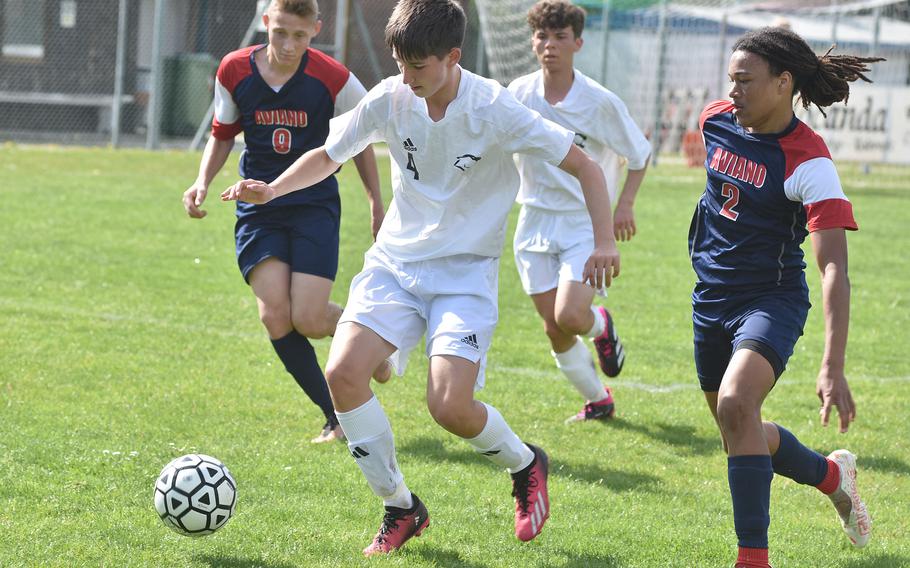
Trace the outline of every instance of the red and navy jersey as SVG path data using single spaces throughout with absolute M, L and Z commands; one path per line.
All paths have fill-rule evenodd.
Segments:
M 323 145 L 329 132 L 329 122 L 336 113 L 336 97 L 349 81 L 350 72 L 342 64 L 312 47 L 305 53 L 295 74 L 277 92 L 261 77 L 254 60 L 255 53 L 266 45 L 258 45 L 231 52 L 222 59 L 216 75 L 215 114 L 211 135 L 219 139 L 233 139 L 240 131 L 244 133 L 245 147 L 239 162 L 240 177 L 257 179 L 268 183 L 276 178 L 306 151 Z M 338 202 L 338 185 L 333 175 L 304 191 L 292 192 L 263 206 L 238 202 L 238 216 L 260 208 L 296 204 L 308 204 L 328 206 Z
M 698 281 L 695 300 L 701 290 L 732 292 L 758 292 L 773 287 L 795 287 L 806 290 L 802 244 L 808 232 L 832 228 L 857 229 L 851 205 L 844 194 L 828 149 L 821 137 L 795 117 L 783 132 L 772 134 L 756 134 L 748 132 L 736 121 L 730 101 L 717 101 L 708 105 L 701 114 L 700 125 L 707 153 L 705 164 L 707 175 L 706 188 L 697 205 L 689 231 L 690 256 Z

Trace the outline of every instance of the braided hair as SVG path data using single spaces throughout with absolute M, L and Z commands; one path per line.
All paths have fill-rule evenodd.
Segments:
M 851 55 L 831 55 L 834 45 L 822 56 L 817 56 L 808 44 L 796 33 L 781 27 L 765 27 L 747 33 L 738 39 L 732 51 L 745 51 L 760 56 L 768 62 L 771 72 L 776 76 L 786 71 L 790 72 L 794 81 L 794 94 L 799 94 L 803 108 L 808 109 L 811 104 L 815 104 L 823 116 L 827 116 L 822 107 L 826 107 L 840 101 L 846 102 L 849 97 L 849 83 L 859 79 L 871 83 L 872 81 L 865 75 L 870 69 L 867 64 L 886 60 L 878 57 L 859 57 Z

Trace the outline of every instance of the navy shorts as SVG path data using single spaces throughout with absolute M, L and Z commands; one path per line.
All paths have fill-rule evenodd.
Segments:
M 757 352 L 769 360 L 777 379 L 783 371 L 798 339 L 802 335 L 810 305 L 806 292 L 799 289 L 746 296 L 738 296 L 719 298 L 715 301 L 693 302 L 694 345 L 695 364 L 701 388 L 704 392 L 717 392 L 732 355 L 738 348 L 747 348 Z
M 292 271 L 323 277 L 334 281 L 338 268 L 340 212 L 326 207 L 310 205 L 290 205 L 278 207 L 261 209 L 238 218 L 235 227 L 236 251 L 238 265 L 245 280 L 249 283 L 249 274 L 255 266 L 267 258 L 274 257 L 289 265 Z

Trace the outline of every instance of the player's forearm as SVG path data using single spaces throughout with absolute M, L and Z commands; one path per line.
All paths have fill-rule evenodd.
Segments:
M 275 190 L 275 198 L 288 193 L 309 187 L 325 179 L 337 170 L 342 165 L 330 159 L 323 146 L 308 151 L 299 158 L 269 185 Z
M 214 137 L 210 137 L 204 149 L 196 181 L 203 184 L 207 188 L 211 182 L 224 165 L 234 145 L 233 139 L 227 140 L 218 139 Z
M 629 206 L 633 206 L 646 172 L 647 164 L 644 168 L 637 170 L 628 170 L 626 178 L 618 201 Z
M 378 170 L 372 146 L 368 146 L 365 150 L 353 158 L 356 167 L 371 207 L 382 206 L 382 201 Z
M 848 336 L 850 305 L 850 287 L 849 278 L 845 266 L 832 263 L 822 267 L 821 277 L 823 305 L 826 333 L 824 355 L 822 361 L 822 367 L 834 370 L 842 373 L 845 365 L 845 355 Z
M 596 246 L 604 246 L 615 242 L 611 206 L 604 176 L 601 168 L 592 161 L 587 161 L 578 168 L 577 177 L 580 183 L 587 209 L 591 218 Z

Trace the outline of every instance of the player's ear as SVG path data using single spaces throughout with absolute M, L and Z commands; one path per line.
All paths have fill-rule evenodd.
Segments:
M 792 91 L 793 78 L 791 73 L 788 71 L 783 71 L 778 78 L 778 87 L 781 92 L 788 92 Z
M 265 29 L 268 30 L 269 22 L 268 10 L 262 14 L 262 22 Z
M 446 61 L 447 65 L 452 66 L 459 63 L 462 55 L 462 52 L 461 48 L 452 48 L 446 57 Z
M 583 45 L 584 41 L 584 39 L 580 36 L 575 38 L 575 47 L 576 45 L 575 51 L 577 51 L 581 49 Z
M 317 36 L 320 32 L 323 24 L 323 22 L 321 19 L 317 19 L 315 25 L 313 36 Z

